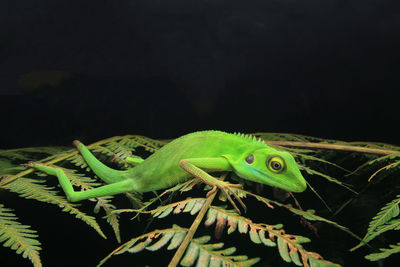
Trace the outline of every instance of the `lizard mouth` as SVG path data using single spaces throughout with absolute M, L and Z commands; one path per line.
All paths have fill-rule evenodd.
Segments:
M 283 183 L 280 181 L 276 179 L 270 177 L 266 175 L 260 171 L 256 169 L 254 169 L 254 171 L 263 176 L 267 180 L 274 181 L 272 182 L 276 185 L 272 185 L 278 187 L 279 187 L 285 190 L 287 190 L 293 192 L 301 192 L 305 190 L 300 191 L 299 188 L 288 184 Z

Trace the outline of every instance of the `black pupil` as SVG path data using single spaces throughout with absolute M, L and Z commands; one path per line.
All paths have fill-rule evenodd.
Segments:
M 275 170 L 279 170 L 281 168 L 281 164 L 279 162 L 275 161 L 273 161 L 272 164 L 271 163 L 273 169 Z
M 249 164 L 253 163 L 254 159 L 254 156 L 252 155 L 250 155 L 245 159 L 248 164 Z

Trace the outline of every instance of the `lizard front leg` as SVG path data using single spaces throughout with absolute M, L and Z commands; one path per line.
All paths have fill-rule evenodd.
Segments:
M 232 184 L 224 181 L 220 181 L 203 170 L 204 169 L 212 171 L 232 171 L 232 168 L 229 163 L 226 159 L 222 157 L 217 158 L 200 158 L 184 159 L 179 162 L 180 167 L 195 177 L 201 180 L 205 183 L 213 187 L 213 191 L 217 188 L 221 189 L 222 191 L 233 206 L 237 211 L 240 215 L 240 211 L 230 196 L 228 191 L 236 198 L 246 212 L 247 209 L 240 197 L 230 188 L 239 188 L 243 186 L 239 184 Z

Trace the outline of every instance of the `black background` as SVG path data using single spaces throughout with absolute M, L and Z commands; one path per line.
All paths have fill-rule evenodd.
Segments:
M 395 0 L 314 0 L 300 1 L 290 0 L 218 1 L 193 0 L 87 1 L 0 1 L 0 148 L 57 145 L 70 145 L 72 140 L 79 139 L 86 143 L 117 135 L 138 134 L 156 138 L 174 138 L 189 132 L 205 129 L 246 132 L 290 132 L 334 139 L 376 141 L 400 144 L 399 138 L 400 30 L 400 3 Z M 51 207 L 44 207 L 50 218 L 35 228 L 43 232 L 41 240 L 49 240 L 52 234 L 42 229 L 54 229 L 54 235 L 58 235 L 50 220 L 68 220 L 72 225 L 75 220 Z M 89 241 L 87 254 L 99 253 L 98 259 L 103 258 L 110 249 L 96 250 Z M 49 259 L 50 244 L 57 243 L 49 241 L 44 246 L 43 258 Z M 27 214 L 24 222 L 34 224 L 35 214 Z M 88 231 L 85 225 L 80 225 L 85 236 Z M 18 256 L 11 255 L 13 260 L 20 260 Z M 99 240 L 93 230 L 93 240 Z
M 398 144 L 398 93 L 400 77 L 400 22 L 398 1 L 345 1 L 341 0 L 277 1 L 145 1 L 2 1 L 0 5 L 1 30 L 0 49 L 0 75 L 1 147 L 8 148 L 38 145 L 68 145 L 76 137 L 88 142 L 120 134 L 140 134 L 156 138 L 172 138 L 199 129 L 215 129 L 246 132 L 263 131 L 298 133 L 335 139 L 380 141 Z M 69 77 L 51 86 L 54 71 L 64 73 Z M 21 83 L 22 76 L 33 72 L 49 73 Z

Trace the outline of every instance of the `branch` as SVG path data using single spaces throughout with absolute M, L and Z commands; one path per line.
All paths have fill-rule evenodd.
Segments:
M 363 153 L 381 155 L 388 155 L 393 154 L 400 153 L 400 151 L 395 150 L 383 149 L 371 148 L 363 147 L 348 145 L 343 145 L 324 143 L 301 142 L 295 141 L 265 141 L 264 142 L 271 145 L 283 146 L 292 147 L 298 147 L 314 149 L 321 149 L 330 150 L 345 151 Z
M 210 206 L 215 197 L 218 190 L 215 190 L 211 195 L 207 197 L 206 203 L 205 203 L 194 221 L 180 246 L 177 250 L 174 256 L 170 262 L 168 266 L 169 267 L 176 267 L 178 264 L 184 253 L 186 249 L 193 237 L 198 227 Z M 227 173 L 224 173 L 221 177 L 222 181 L 226 177 Z

